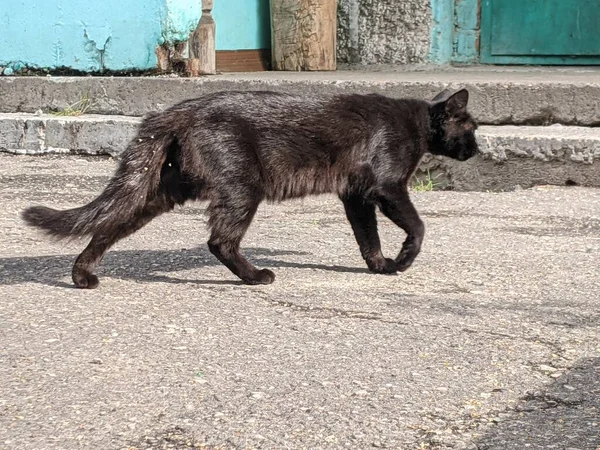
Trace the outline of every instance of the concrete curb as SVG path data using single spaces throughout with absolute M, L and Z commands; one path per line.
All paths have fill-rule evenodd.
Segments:
M 425 171 L 442 186 L 449 186 L 456 190 L 466 191 L 473 190 L 505 190 L 517 187 L 525 188 L 543 184 L 560 185 L 574 185 L 592 187 L 600 187 L 600 129 L 571 126 L 554 125 L 545 127 L 519 126 L 483 126 L 479 128 L 477 135 L 481 156 L 462 162 L 426 155 L 421 164 L 420 171 Z
M 471 94 L 471 110 L 481 124 L 542 124 L 557 123 L 588 126 L 600 124 L 600 71 L 591 70 L 501 71 L 486 70 L 474 71 L 456 69 L 443 71 L 370 72 L 362 71 L 340 71 L 328 73 L 303 73 L 269 72 L 241 74 L 227 74 L 193 79 L 160 77 L 0 77 L 0 112 L 28 112 L 61 110 L 89 95 L 92 103 L 87 113 L 141 116 L 151 111 L 161 110 L 179 101 L 219 90 L 254 90 L 269 89 L 279 91 L 311 93 L 317 95 L 326 95 L 343 92 L 369 93 L 374 92 L 396 97 L 430 98 L 445 88 L 467 87 Z
M 46 114 L 35 114 L 18 113 L 14 114 L 0 114 L 0 151 L 19 154 L 77 153 L 91 155 L 109 155 L 116 156 L 120 154 L 135 134 L 142 118 L 123 116 L 108 116 L 88 114 L 79 116 L 58 116 Z
M 481 126 L 477 134 L 482 155 L 464 163 L 429 155 L 425 157 L 420 168 L 420 174 L 428 173 L 440 187 L 451 187 L 458 190 L 491 190 L 511 189 L 518 185 L 524 187 L 540 184 L 575 184 L 585 186 L 600 186 L 600 128 L 594 128 L 554 125 L 546 127 L 516 126 Z M 119 156 L 133 137 L 141 120 L 140 117 L 88 115 L 69 117 L 17 113 L 13 114 L 0 114 L 0 151 L 17 154 L 73 153 L 91 155 L 106 155 Z

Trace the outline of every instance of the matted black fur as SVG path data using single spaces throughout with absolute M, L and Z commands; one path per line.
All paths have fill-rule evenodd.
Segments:
M 317 194 L 336 193 L 342 201 L 363 257 L 372 273 L 390 273 L 407 270 L 418 255 L 424 235 L 424 225 L 410 200 L 407 185 L 421 158 L 427 152 L 466 161 L 478 152 L 474 133 L 477 125 L 467 111 L 468 91 L 461 90 L 453 94 L 443 91 L 431 101 L 412 99 L 394 99 L 379 95 L 340 95 L 326 98 L 294 95 L 265 91 L 243 92 L 221 92 L 182 102 L 160 113 L 145 118 L 136 137 L 130 143 L 115 174 L 103 192 L 86 206 L 62 211 L 40 206 L 30 207 L 23 212 L 24 221 L 56 237 L 92 236 L 91 241 L 75 262 L 72 273 L 74 283 L 80 288 L 95 288 L 99 282 L 93 271 L 105 253 L 114 243 L 138 230 L 157 216 L 189 200 L 207 200 L 211 233 L 208 245 L 211 252 L 236 275 L 248 284 L 267 284 L 274 281 L 274 273 L 267 269 L 258 270 L 240 254 L 240 243 L 262 200 L 277 201 Z M 377 230 L 376 207 L 408 234 L 399 254 L 394 261 L 383 256 Z

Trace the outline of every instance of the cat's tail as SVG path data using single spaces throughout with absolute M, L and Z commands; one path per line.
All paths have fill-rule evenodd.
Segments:
M 171 133 L 165 132 L 161 135 L 152 133 L 153 126 L 147 119 L 142 125 L 138 134 L 130 143 L 116 172 L 103 192 L 96 198 L 86 205 L 76 208 L 64 210 L 58 210 L 42 206 L 29 207 L 23 211 L 22 217 L 27 224 L 41 229 L 50 235 L 59 238 L 78 237 L 96 234 L 112 234 L 116 228 L 129 223 L 146 205 L 153 197 L 159 189 L 162 167 L 167 157 L 167 150 L 173 145 L 177 145 L 176 140 Z

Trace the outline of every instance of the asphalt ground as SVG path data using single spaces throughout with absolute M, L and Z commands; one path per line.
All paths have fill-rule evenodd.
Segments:
M 70 277 L 71 264 L 87 242 L 55 243 L 22 223 L 18 213 L 32 203 L 64 208 L 82 204 L 99 194 L 116 165 L 107 158 L 0 155 L 0 449 L 15 449 L 354 448 L 439 449 L 600 449 L 600 189 L 543 186 L 511 192 L 414 192 L 412 197 L 427 227 L 423 250 L 413 267 L 398 276 L 368 274 L 339 201 L 329 195 L 261 207 L 243 244 L 248 259 L 277 273 L 274 285 L 244 286 L 207 251 L 204 204 L 190 204 L 160 218 L 113 248 L 98 270 L 101 286 L 93 291 L 74 289 Z M 381 217 L 380 227 L 384 253 L 392 258 L 399 251 L 405 233 Z

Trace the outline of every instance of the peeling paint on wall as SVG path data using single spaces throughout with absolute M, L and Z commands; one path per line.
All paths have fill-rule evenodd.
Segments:
M 67 68 L 84 71 L 124 71 L 132 69 L 144 70 L 156 67 L 155 49 L 161 39 L 161 24 L 166 12 L 163 0 L 104 0 L 100 2 L 82 2 L 78 0 L 45 0 L 40 2 L 5 2 L 8 11 L 0 16 L 0 66 L 8 66 L 4 73 L 16 72 L 24 67 L 35 68 Z M 21 67 L 16 66 L 20 61 Z
M 450 63 L 469 63 L 477 61 L 479 57 L 478 43 L 479 39 L 479 20 L 480 0 L 431 0 L 433 16 L 433 22 L 431 36 L 430 58 L 432 62 L 441 64 Z
M 166 13 L 162 28 L 162 35 L 165 42 L 172 43 L 182 42 L 187 40 L 190 34 L 196 27 L 201 14 L 201 1 L 195 0 L 166 0 Z
M 197 25 L 201 12 L 201 0 L 104 0 L 100 2 L 82 2 L 78 0 L 43 0 L 39 2 L 10 2 L 5 0 L 0 18 L 0 74 L 10 75 L 25 68 L 46 69 L 66 68 L 88 72 L 143 70 L 154 69 L 158 65 L 157 51 L 161 46 L 180 48 Z M 216 50 L 256 49 L 270 48 L 269 0 L 221 0 L 216 2 L 213 14 L 217 22 Z
M 479 13 L 480 5 L 479 0 L 456 0 L 455 13 L 455 25 L 453 41 L 453 62 L 467 63 L 477 61 L 479 54 L 478 44 L 479 38 Z
M 454 5 L 455 0 L 431 0 L 432 16 L 431 38 L 429 57 L 432 63 L 443 64 L 450 63 L 452 58 L 453 50 Z
M 90 67 L 95 67 L 92 70 L 104 72 L 106 68 L 105 65 L 105 58 L 111 38 L 112 34 L 111 28 L 107 26 L 99 27 L 91 27 L 82 22 L 82 26 L 84 27 L 84 46 L 85 50 L 88 55 L 88 63 Z

